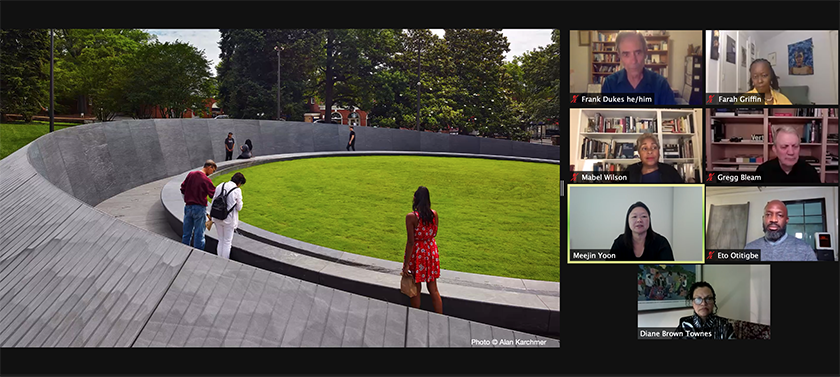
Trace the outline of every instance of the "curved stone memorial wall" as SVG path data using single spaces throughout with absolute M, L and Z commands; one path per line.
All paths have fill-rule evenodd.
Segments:
M 243 263 L 285 265 L 271 270 L 286 273 L 284 277 L 232 261 L 209 259 L 195 249 L 125 223 L 90 207 L 126 190 L 161 179 L 186 174 L 210 158 L 219 162 L 224 159 L 223 139 L 232 131 L 239 144 L 251 138 L 257 155 L 343 150 L 349 134 L 346 126 L 272 121 L 178 119 L 111 122 L 78 126 L 47 134 L 0 161 L 3 177 L 0 187 L 7 194 L 0 203 L 12 226 L 0 240 L 6 246 L 0 255 L 1 346 L 113 346 L 216 345 L 221 339 L 225 345 L 313 345 L 311 339 L 329 339 L 328 344 L 412 346 L 470 346 L 466 339 L 499 333 L 512 338 L 545 339 L 518 331 L 419 310 L 353 293 L 353 284 L 367 284 L 359 278 L 321 286 L 312 282 L 329 281 L 322 272 L 341 263 L 301 254 L 247 237 L 234 237 L 238 242 L 249 242 Z M 479 153 L 559 160 L 560 148 L 524 143 L 412 131 L 357 127 L 357 150 L 411 151 L 422 150 L 465 153 Z M 537 325 L 528 325 L 537 333 L 552 334 L 559 326 L 556 313 L 547 309 Z M 295 303 L 290 312 L 277 316 L 284 304 L 251 291 L 278 291 Z M 327 296 L 341 297 L 351 305 L 340 310 L 322 300 Z M 273 305 L 275 312 L 263 313 L 264 305 Z M 458 312 L 456 301 L 445 310 Z M 285 334 L 271 333 L 271 329 L 287 329 Z M 553 297 L 559 310 L 559 288 Z M 352 289 L 334 289 L 335 285 L 345 285 Z M 303 263 L 287 263 L 291 257 Z M 549 338 L 546 346 L 557 346 Z M 376 265 L 367 261 L 359 266 Z M 393 293 L 392 287 L 380 291 Z

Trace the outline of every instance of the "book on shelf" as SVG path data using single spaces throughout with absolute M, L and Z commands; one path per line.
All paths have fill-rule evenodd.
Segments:
M 795 108 L 793 114 L 794 112 L 794 116 L 803 117 L 821 117 L 822 115 L 822 111 L 825 109 L 803 108 Z
M 664 120 L 662 126 L 663 132 L 668 133 L 694 133 L 694 126 L 691 115 L 687 115 L 679 118 Z
M 610 54 L 596 53 L 594 54 L 593 55 L 593 61 L 596 63 L 613 63 L 618 62 L 617 55 L 615 54 Z
M 616 40 L 617 34 L 612 33 L 606 34 L 598 32 L 597 36 L 597 40 L 600 42 L 613 42 Z
M 599 113 L 595 113 L 595 117 L 590 117 L 588 120 L 587 132 L 612 133 L 655 133 L 657 128 L 656 119 L 646 118 L 637 118 L 632 116 L 620 117 L 605 117 Z
M 603 65 L 599 66 L 597 65 L 593 65 L 593 72 L 605 73 L 609 73 L 616 72 L 617 66 L 613 65 L 612 66 L 608 65 Z
M 606 142 L 605 142 L 588 138 L 585 138 L 581 147 L 580 159 L 633 159 L 635 155 L 635 147 L 633 143 L 621 142 L 614 141 Z
M 735 111 L 736 115 L 739 116 L 745 115 L 752 116 L 763 116 L 764 112 L 763 109 L 749 108 L 736 108 Z

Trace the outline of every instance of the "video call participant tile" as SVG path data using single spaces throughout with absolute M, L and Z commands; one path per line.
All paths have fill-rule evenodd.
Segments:
M 641 261 L 675 263 L 703 263 L 703 185 L 591 185 L 569 184 L 567 194 L 568 202 L 569 246 L 567 262 L 571 264 L 600 263 L 633 264 Z
M 838 52 L 836 30 L 799 30 L 777 31 L 743 30 L 705 30 L 704 35 L 706 50 L 706 104 L 711 106 L 726 105 L 759 105 L 778 106 L 801 105 L 819 105 L 838 106 L 837 70 L 836 63 Z
M 837 203 L 838 187 L 706 187 L 706 252 L 704 256 L 705 263 L 800 262 L 837 261 Z
M 743 340 L 747 339 L 770 340 L 771 298 L 771 266 L 743 264 L 737 265 L 714 265 L 642 264 L 637 266 L 636 277 L 638 305 L 638 325 L 636 339 L 643 340 Z
M 687 105 L 702 105 L 703 67 L 702 30 L 571 30 L 572 36 L 577 36 L 578 42 L 570 45 L 570 106 L 575 107 L 600 106 L 641 107 Z

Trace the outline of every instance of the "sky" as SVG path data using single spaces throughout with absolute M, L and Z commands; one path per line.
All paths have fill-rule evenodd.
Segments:
M 215 68 L 219 61 L 220 50 L 218 44 L 221 37 L 218 29 L 149 29 L 145 31 L 157 36 L 159 42 L 173 42 L 177 40 L 188 43 L 205 52 L 205 56 L 211 63 L 211 71 L 215 76 Z M 528 51 L 551 44 L 551 29 L 503 29 L 502 32 L 508 39 L 510 50 L 504 60 L 509 61 L 515 56 L 519 56 Z M 444 29 L 431 29 L 432 32 L 442 38 L 444 34 Z

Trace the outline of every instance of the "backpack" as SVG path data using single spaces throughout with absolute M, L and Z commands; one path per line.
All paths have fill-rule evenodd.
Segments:
M 228 216 L 231 211 L 232 211 L 233 207 L 228 208 L 227 195 L 239 188 L 237 187 L 225 193 L 223 185 L 222 188 L 222 194 L 215 198 L 211 205 L 210 217 L 221 220 L 225 220 Z

